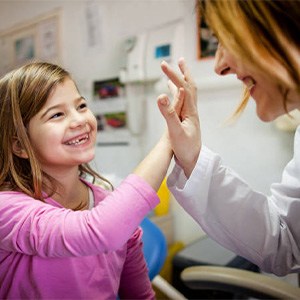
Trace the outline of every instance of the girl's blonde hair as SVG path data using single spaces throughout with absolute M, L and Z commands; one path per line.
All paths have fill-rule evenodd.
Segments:
M 294 89 L 300 92 L 300 59 L 299 55 L 300 43 L 300 6 L 298 1 L 290 0 L 279 0 L 275 1 L 267 0 L 199 0 L 198 3 L 201 15 L 209 25 L 216 35 L 222 45 L 237 57 L 242 58 L 245 62 L 254 66 L 260 71 L 269 76 L 281 87 L 282 93 L 286 96 L 289 89 Z M 246 105 L 250 94 L 246 93 L 243 101 L 237 109 L 236 114 L 240 113 Z M 286 110 L 286 97 L 283 104 Z
M 1 130 L 0 149 L 0 190 L 8 190 L 21 191 L 37 199 L 43 200 L 42 192 L 45 187 L 54 193 L 58 183 L 47 174 L 43 172 L 32 147 L 27 132 L 27 127 L 31 118 L 37 114 L 46 102 L 50 94 L 57 85 L 61 83 L 66 79 L 71 77 L 67 71 L 57 65 L 41 62 L 37 62 L 28 64 L 10 72 L 0 79 L 0 126 Z M 90 174 L 94 180 L 98 178 L 106 182 L 109 182 L 95 172 L 88 164 L 83 164 L 78 167 L 81 174 Z M 13 153 L 13 143 L 18 143 L 20 147 L 26 151 L 28 159 L 21 158 Z

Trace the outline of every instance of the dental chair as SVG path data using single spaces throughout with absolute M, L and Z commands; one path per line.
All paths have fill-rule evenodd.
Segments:
M 165 237 L 159 227 L 155 224 L 148 218 L 146 218 L 141 222 L 141 227 L 143 231 L 142 242 L 143 240 L 143 250 L 147 265 L 150 280 L 152 281 L 155 276 L 160 272 L 163 266 L 167 256 L 167 243 Z
M 194 267 L 189 267 L 183 270 L 181 274 L 181 278 L 185 285 L 194 290 L 210 290 L 233 293 L 236 296 L 235 299 L 246 299 L 250 298 L 261 299 L 300 299 L 300 288 L 297 287 L 275 278 L 247 270 L 226 267 L 212 266 L 192 266 Z
M 167 256 L 167 244 L 166 239 L 163 233 L 159 227 L 148 218 L 145 218 L 140 225 L 143 231 L 142 242 L 143 240 L 143 250 L 148 269 L 149 277 L 155 287 L 165 294 L 170 299 L 175 299 L 182 300 L 187 299 L 178 291 L 163 278 L 159 274 L 163 266 Z

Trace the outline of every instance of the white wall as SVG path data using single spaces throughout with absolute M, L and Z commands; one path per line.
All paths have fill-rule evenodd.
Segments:
M 234 78 L 219 79 L 213 72 L 213 59 L 199 62 L 196 58 L 196 35 L 194 7 L 194 0 L 136 0 L 84 1 L 80 0 L 68 1 L 31 1 L 27 0 L 19 1 L 0 1 L 0 30 L 5 30 L 19 23 L 25 22 L 51 11 L 56 8 L 60 8 L 62 13 L 61 33 L 62 37 L 61 41 L 62 65 L 72 73 L 82 93 L 88 97 L 92 96 L 92 81 L 118 76 L 120 67 L 124 65 L 125 60 L 122 48 L 122 42 L 125 38 L 173 20 L 182 19 L 185 27 L 185 50 L 182 55 L 186 57 L 192 73 L 199 84 L 199 110 L 201 121 L 203 141 L 210 147 L 221 154 L 226 162 L 242 175 L 253 187 L 263 192 L 268 192 L 270 183 L 280 179 L 282 168 L 290 158 L 292 150 L 292 134 L 278 131 L 273 124 L 265 124 L 257 120 L 253 101 L 236 125 L 224 126 L 222 124 L 233 111 L 241 95 L 241 89 Z M 143 151 L 148 151 L 158 138 L 164 127 L 164 122 L 156 106 L 156 97 L 161 91 L 150 89 L 147 94 L 147 100 L 145 104 L 146 116 L 146 127 L 143 136 Z M 197 224 L 173 201 L 171 206 L 175 216 L 175 239 L 189 242 L 199 237 L 202 233 Z M 101 42 L 99 46 L 93 48 L 87 47 L 87 25 L 85 19 L 86 5 L 94 5 L 94 9 L 98 12 Z M 102 151 L 97 159 L 106 163 L 122 159 L 122 171 L 129 169 L 136 164 L 139 159 L 138 155 L 122 156 L 122 148 L 107 149 Z M 112 166 L 112 170 L 118 170 L 120 163 Z M 123 176 L 122 172 L 117 176 Z
M 94 79 L 99 80 L 118 76 L 121 65 L 125 62 L 122 50 L 122 41 L 129 36 L 134 35 L 159 24 L 180 18 L 186 9 L 184 1 L 164 1 L 114 0 L 100 0 L 96 1 L 80 0 L 69 1 L 43 0 L 19 0 L 21 1 L 2 0 L 0 3 L 0 30 L 7 29 L 14 25 L 29 21 L 33 18 L 43 15 L 57 8 L 61 9 L 62 16 L 61 31 L 61 41 L 62 65 L 66 68 L 71 71 L 78 83 L 82 93 L 91 95 L 91 86 Z M 92 5 L 98 16 L 99 20 L 99 35 L 100 45 L 96 47 L 87 47 L 87 33 L 86 10 L 88 5 Z

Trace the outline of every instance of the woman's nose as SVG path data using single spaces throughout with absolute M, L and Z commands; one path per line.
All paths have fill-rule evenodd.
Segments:
M 219 44 L 216 52 L 215 59 L 215 64 L 214 68 L 215 72 L 219 75 L 226 75 L 235 73 L 233 66 L 233 64 L 230 58 L 230 56 L 226 49 L 220 44 Z

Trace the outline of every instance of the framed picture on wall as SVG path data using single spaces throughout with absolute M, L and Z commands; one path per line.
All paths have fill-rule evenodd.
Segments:
M 59 47 L 59 14 L 53 14 L 52 16 L 40 21 L 37 27 L 39 57 L 43 60 L 56 62 L 60 58 Z
M 29 62 L 34 61 L 45 61 L 55 63 L 61 63 L 61 58 L 59 46 L 60 34 L 59 30 L 60 16 L 60 10 L 57 9 L 42 16 L 40 16 L 31 20 L 4 30 L 0 31 L 0 76 L 4 74 L 12 69 Z
M 213 58 L 215 55 L 217 48 L 218 44 L 218 40 L 217 39 L 214 35 L 212 31 L 207 24 L 205 20 L 205 19 L 200 16 L 200 12 L 198 10 L 197 15 L 197 38 L 198 36 L 197 44 L 198 50 L 197 48 L 198 58 L 199 59 Z
M 16 40 L 14 44 L 14 49 L 16 64 L 20 64 L 32 59 L 35 57 L 35 50 L 34 35 L 29 35 Z

